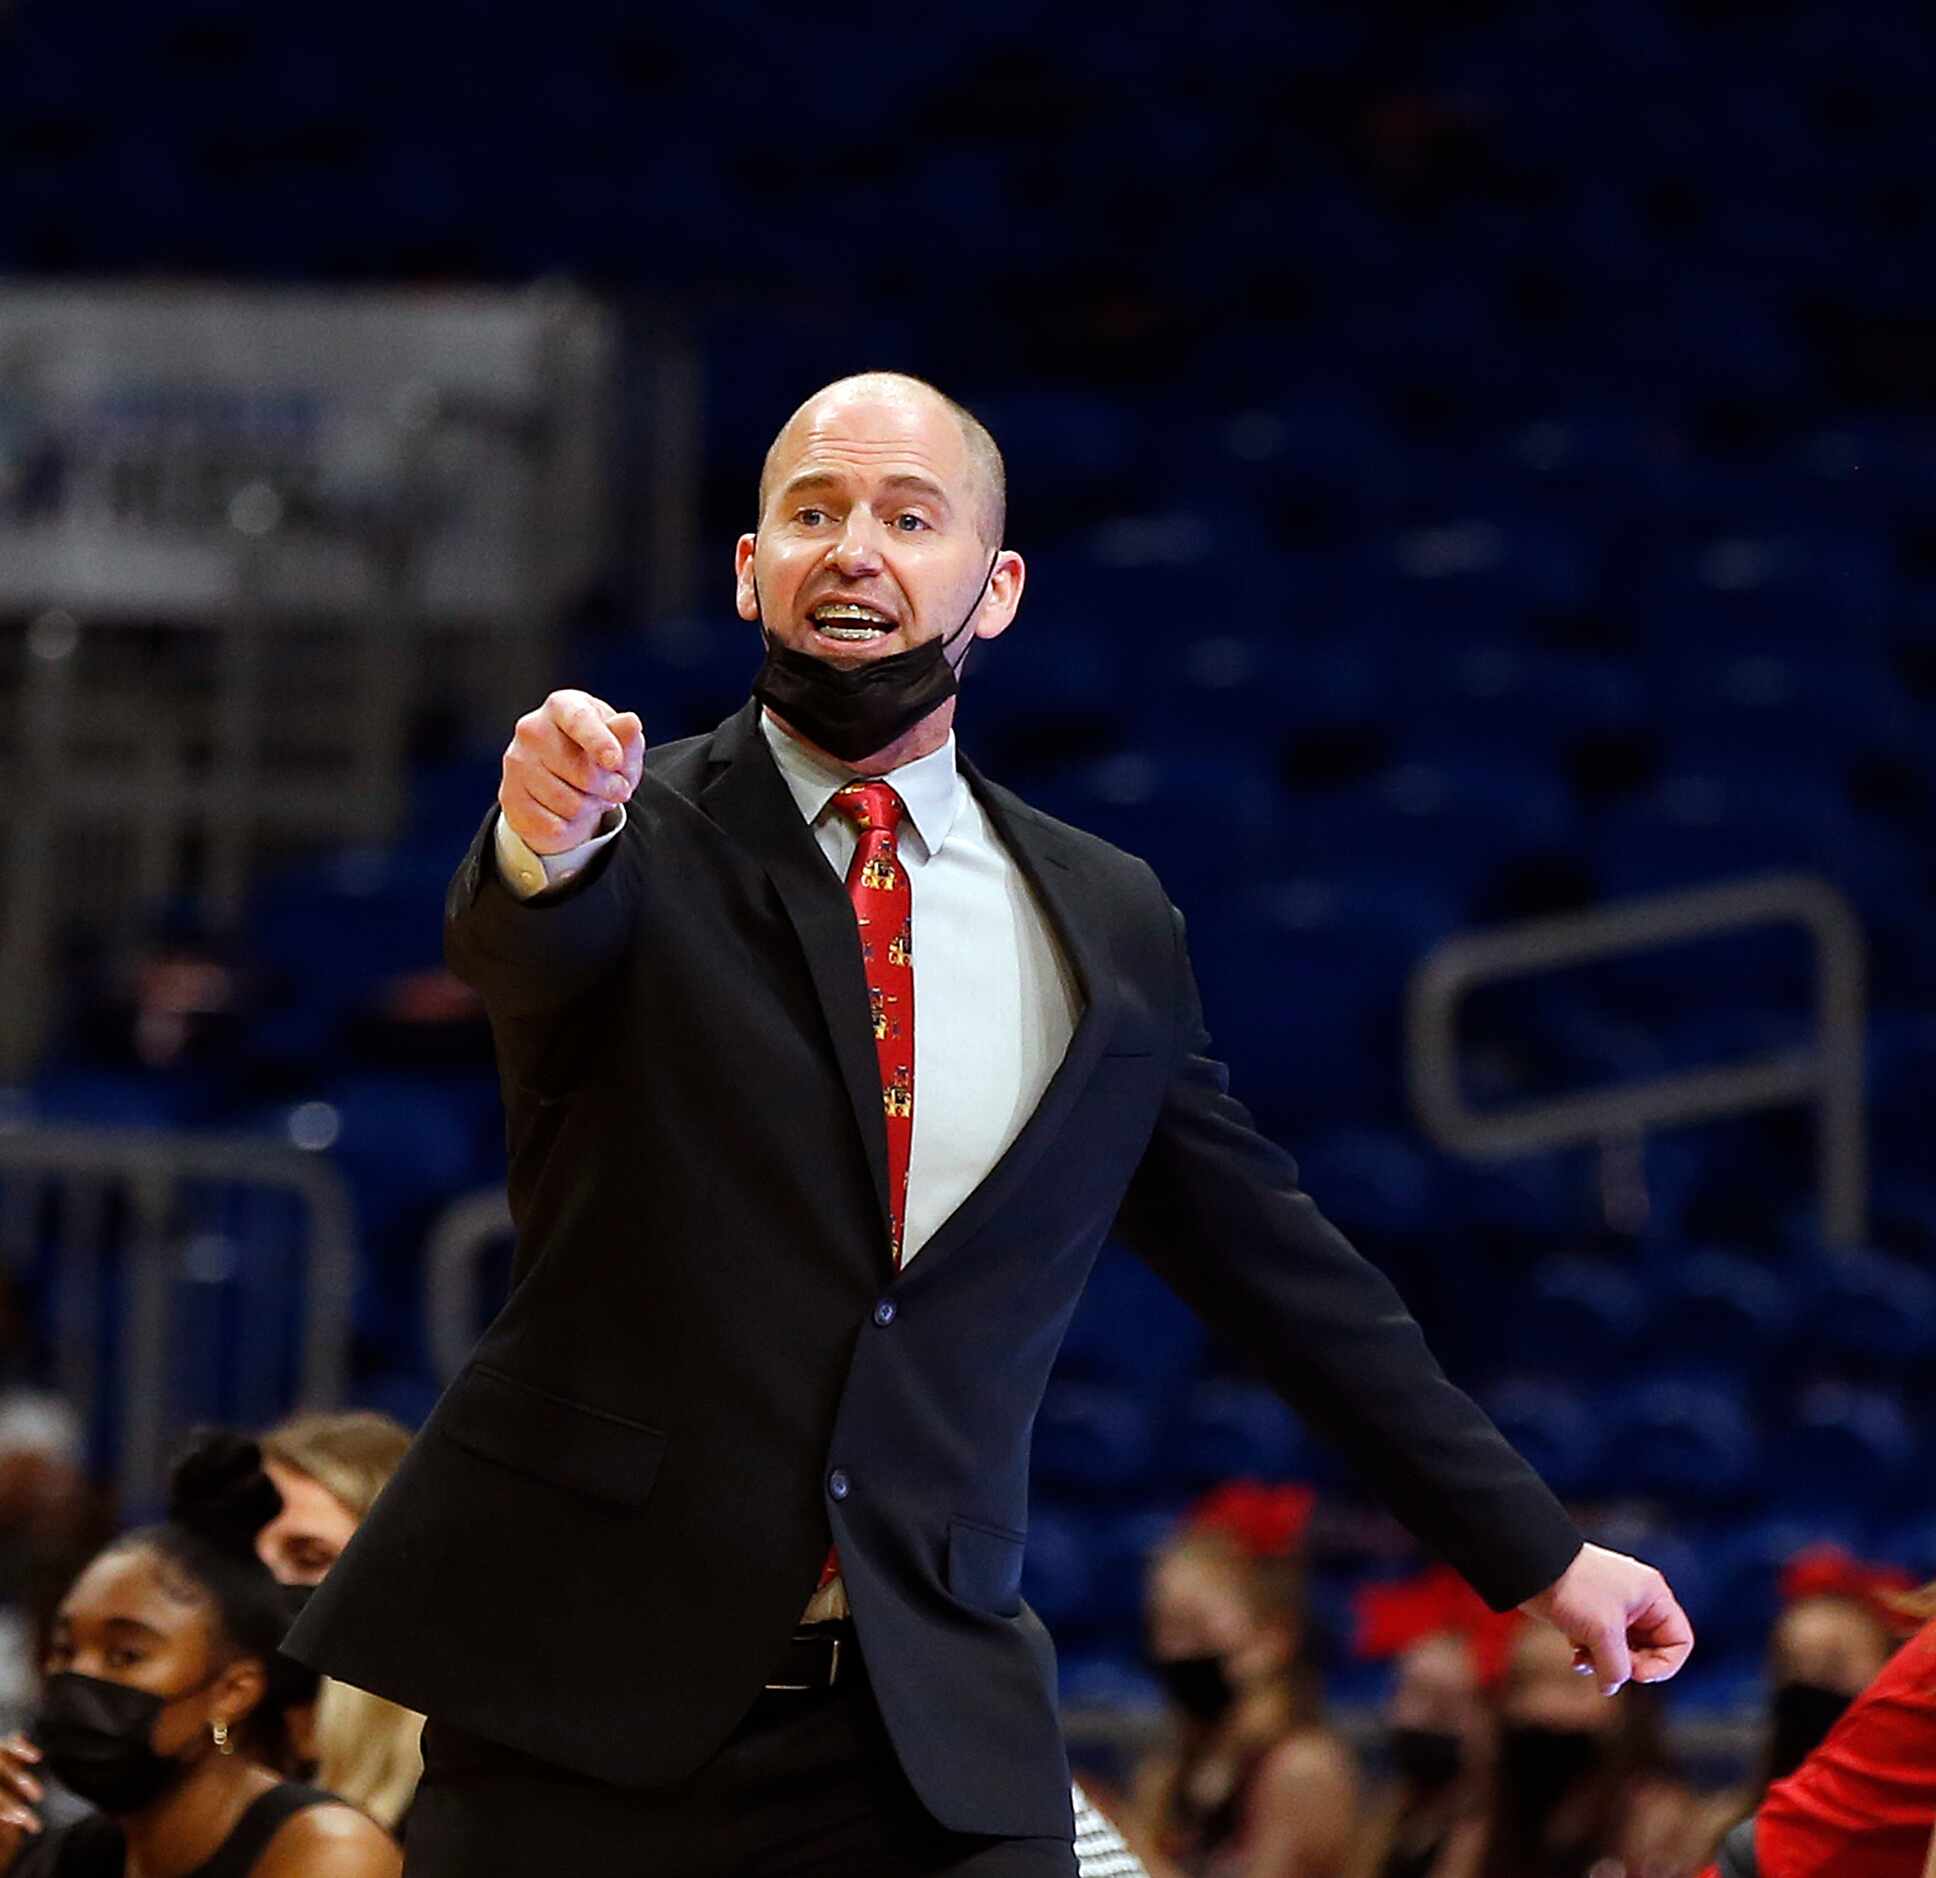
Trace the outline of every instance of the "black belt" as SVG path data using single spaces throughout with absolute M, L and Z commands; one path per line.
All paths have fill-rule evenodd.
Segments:
M 1755 1818 L 1751 1816 L 1731 1829 L 1718 1848 L 1717 1867 L 1723 1878 L 1758 1878 L 1755 1844 Z
M 851 1620 L 842 1619 L 803 1626 L 795 1631 L 764 1686 L 767 1692 L 806 1694 L 831 1688 L 860 1669 Z

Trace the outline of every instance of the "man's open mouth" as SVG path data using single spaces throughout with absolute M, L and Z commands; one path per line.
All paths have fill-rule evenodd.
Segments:
M 828 602 L 814 608 L 810 616 L 816 629 L 823 637 L 849 643 L 867 643 L 895 630 L 894 622 L 877 610 L 852 602 Z

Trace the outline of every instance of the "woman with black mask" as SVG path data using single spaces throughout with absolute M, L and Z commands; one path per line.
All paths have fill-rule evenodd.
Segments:
M 1773 1782 L 1755 1813 L 1729 1833 L 1702 1878 L 1932 1878 L 1936 1871 L 1936 1637 L 1936 1584 L 1889 1601 L 1894 1617 L 1923 1623 L 1792 1773 Z
M 1128 1836 L 1155 1872 L 1188 1874 L 1190 1878 L 1331 1878 L 1342 1872 L 1356 1819 L 1357 1769 L 1351 1750 L 1322 1720 L 1319 1682 L 1309 1646 L 1297 1549 L 1310 1497 L 1303 1489 L 1236 1485 L 1213 1494 L 1152 1562 L 1147 1603 L 1151 1655 L 1172 1702 L 1174 1743 L 1139 1770 Z
M 1613 1700 L 1602 1696 L 1591 1674 L 1577 1670 L 1572 1645 L 1548 1625 L 1523 1626 L 1515 1638 L 1498 1703 L 1498 1744 L 1482 1855 L 1477 1864 L 1480 1878 L 1653 1878 L 1686 1869 L 1680 1862 L 1691 1804 L 1687 1789 L 1666 1770 L 1652 1690 L 1630 1687 Z
M 223 1434 L 199 1440 L 175 1471 L 167 1523 L 118 1538 L 90 1563 L 61 1602 L 51 1633 L 42 1706 L 32 1730 L 0 1747 L 0 1872 L 58 1878 L 399 1878 L 401 1857 L 382 1829 L 332 1796 L 279 1778 L 270 1768 L 281 1756 L 277 1649 L 290 1619 L 290 1602 L 254 1553 L 254 1537 L 280 1504 L 253 1443 Z M 35 1812 L 42 1771 L 51 1773 L 101 1812 L 42 1838 Z
M 1397 1653 L 1397 1676 L 1384 1708 L 1385 1775 L 1369 1802 L 1350 1866 L 1351 1878 L 1467 1878 L 1484 1831 L 1484 1799 L 1492 1752 L 1491 1720 L 1473 1640 L 1448 1627 L 1422 1634 Z

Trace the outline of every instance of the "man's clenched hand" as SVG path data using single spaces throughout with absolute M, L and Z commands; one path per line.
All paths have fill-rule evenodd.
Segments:
M 1661 1573 L 1637 1559 L 1587 1543 L 1555 1584 L 1519 1608 L 1553 1624 L 1576 1645 L 1576 1668 L 1597 1674 L 1602 1692 L 1611 1696 L 1631 1678 L 1650 1683 L 1670 1679 L 1687 1659 L 1694 1641 L 1690 1624 Z
M 553 692 L 539 708 L 520 718 L 503 758 L 499 802 L 506 823 L 538 855 L 564 853 L 596 835 L 605 811 L 628 800 L 641 775 L 645 743 L 642 722 L 635 712 L 619 712 L 585 691 L 568 689 Z

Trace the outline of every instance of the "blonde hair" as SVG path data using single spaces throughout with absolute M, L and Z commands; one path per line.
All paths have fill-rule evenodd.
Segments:
M 412 1440 L 408 1430 L 389 1417 L 372 1411 L 302 1414 L 279 1423 L 259 1438 L 263 1455 L 317 1482 L 360 1522 L 399 1465 Z
M 1919 1624 L 1936 1618 L 1936 1581 L 1931 1581 L 1916 1591 L 1902 1594 L 1892 1601 L 1894 1608 L 1905 1619 Z
M 324 1677 L 315 1705 L 313 1738 L 318 1757 L 316 1784 L 366 1813 L 393 1833 L 412 1802 L 423 1771 L 421 1740 L 424 1717 L 367 1692 Z M 412 1437 L 400 1423 L 373 1411 L 299 1414 L 271 1428 L 259 1439 L 263 1455 L 316 1482 L 361 1523 L 400 1463 Z
M 325 1677 L 315 1707 L 315 1738 L 319 1751 L 316 1784 L 365 1812 L 393 1834 L 412 1802 L 423 1771 L 421 1744 L 424 1717 L 355 1687 Z

